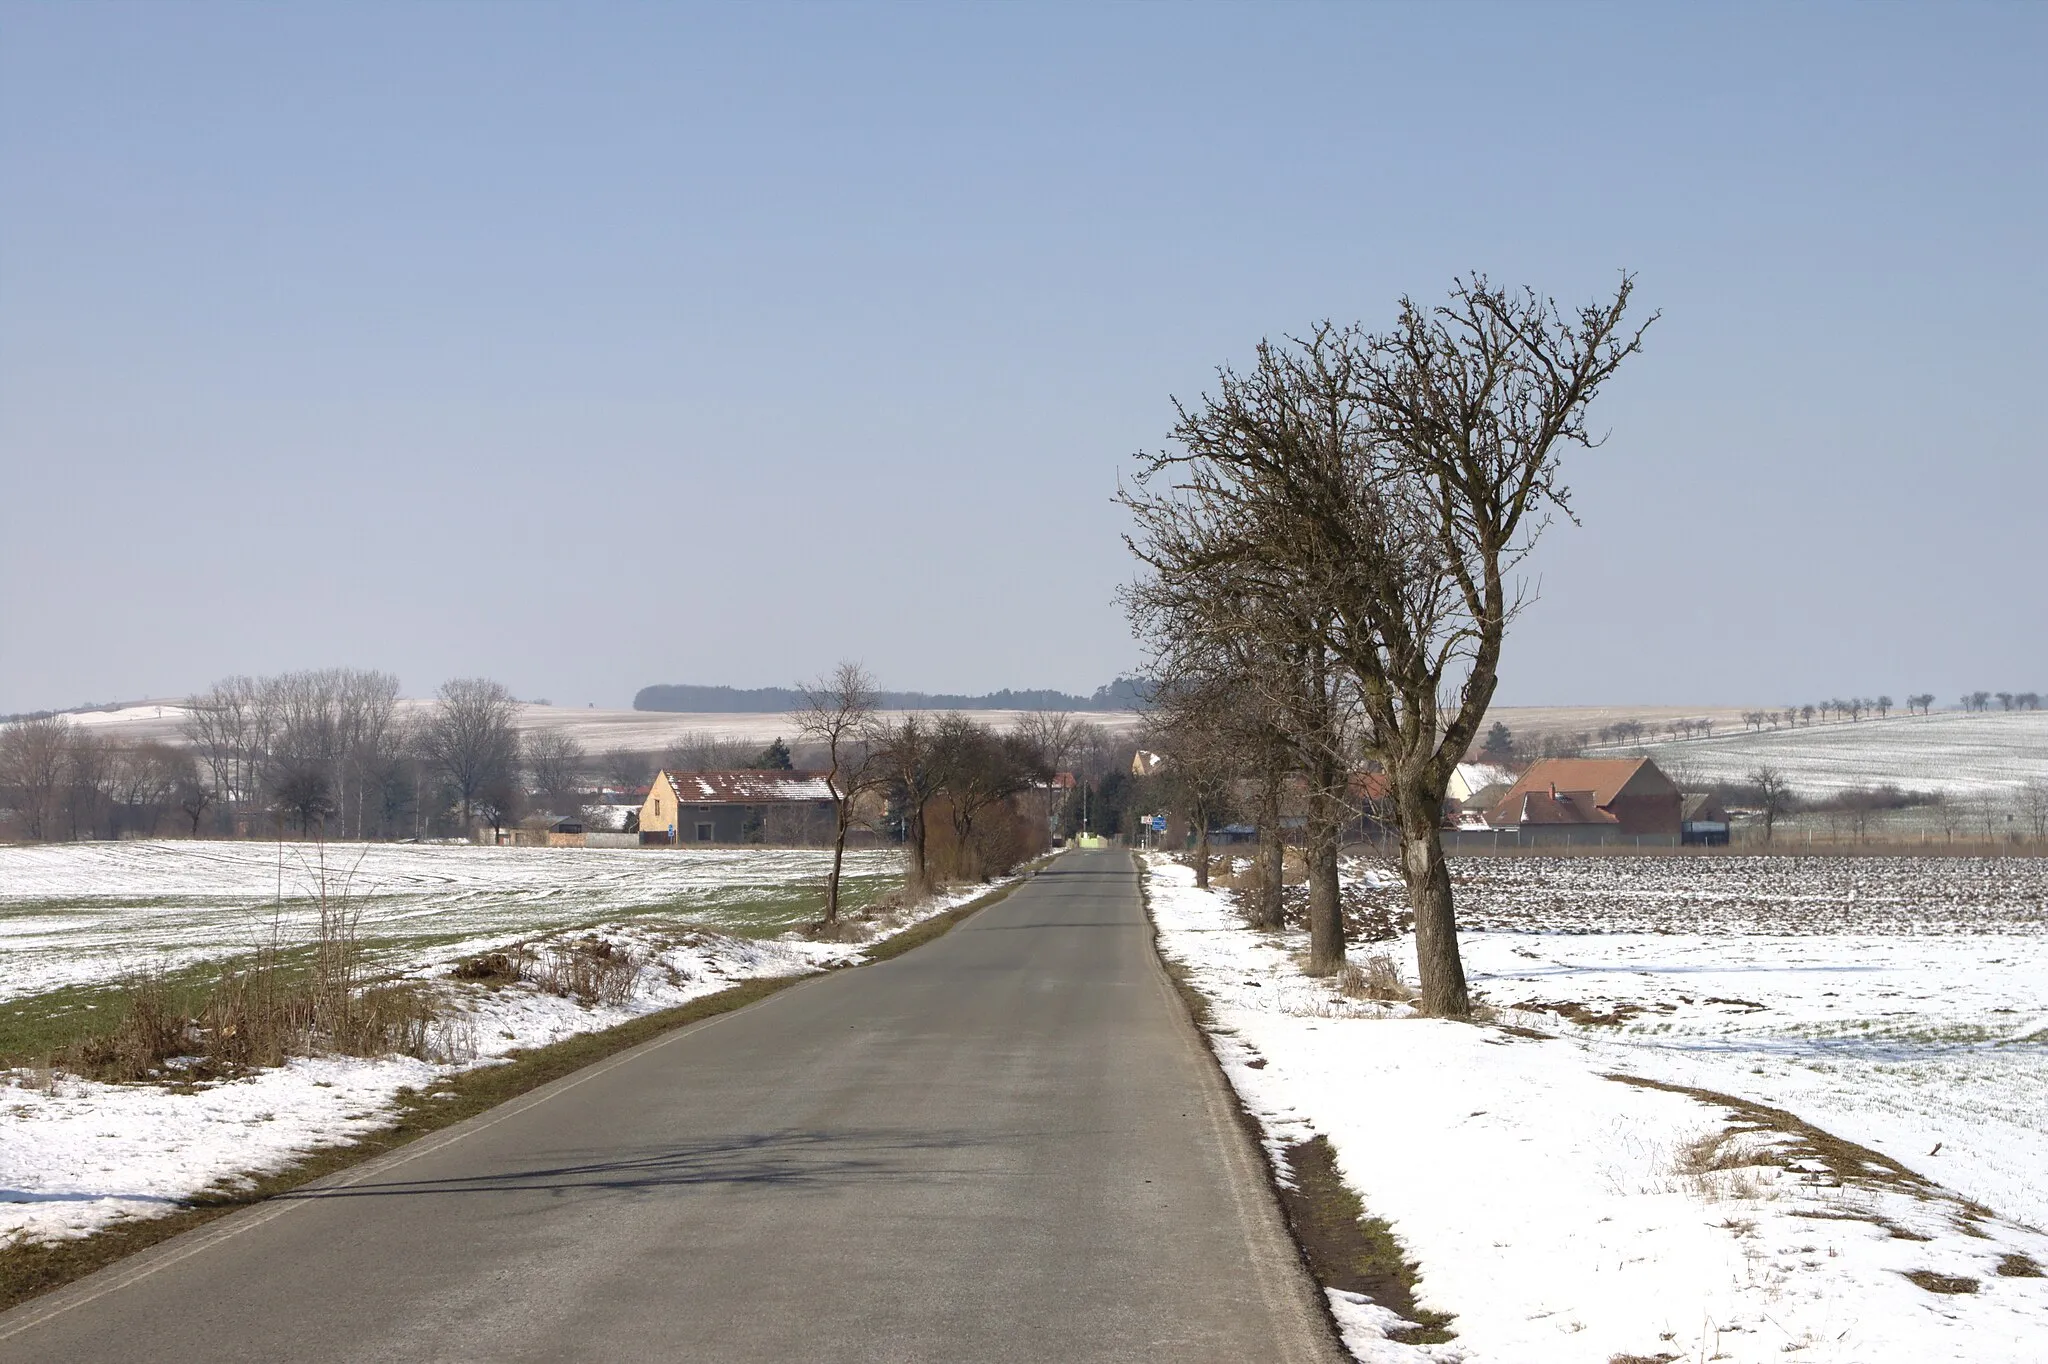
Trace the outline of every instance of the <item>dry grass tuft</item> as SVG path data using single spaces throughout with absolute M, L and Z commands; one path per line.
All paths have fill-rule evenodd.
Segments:
M 2024 1253 L 2008 1253 L 2002 1257 L 1996 1269 L 1998 1275 L 2004 1277 L 2027 1278 L 2037 1278 L 2048 1277 L 2048 1272 L 2036 1261 Z
M 1340 994 L 1351 998 L 1398 1002 L 1408 1002 L 1417 996 L 1408 985 L 1392 958 L 1384 954 L 1376 954 L 1367 958 L 1363 964 L 1348 964 L 1338 974 L 1337 987 Z
M 1723 1199 L 1751 1200 L 1764 1196 L 1767 1188 L 1756 1172 L 1759 1166 L 1777 1163 L 1770 1154 L 1743 1149 L 1738 1130 L 1723 1129 L 1704 1132 L 1680 1144 L 1673 1157 L 1673 1169 L 1689 1192 L 1707 1202 Z
M 1948 1295 L 1975 1294 L 1980 1290 L 1978 1280 L 1966 1276 L 1948 1275 L 1929 1270 L 1907 1271 L 1903 1276 L 1929 1293 Z

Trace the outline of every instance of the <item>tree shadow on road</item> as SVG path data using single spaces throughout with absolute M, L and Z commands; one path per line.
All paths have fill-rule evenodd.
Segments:
M 989 1144 L 988 1138 L 966 1134 L 872 1130 L 789 1130 L 688 1142 L 591 1159 L 566 1158 L 544 1164 L 436 1179 L 369 1181 L 336 1187 L 308 1187 L 279 1195 L 279 1199 L 306 1200 L 542 1192 L 557 1196 L 583 1191 L 635 1193 L 694 1186 L 750 1186 L 789 1190 L 900 1181 L 924 1181 L 980 1174 L 970 1161 L 953 1168 L 933 1164 L 930 1153 L 966 1150 Z

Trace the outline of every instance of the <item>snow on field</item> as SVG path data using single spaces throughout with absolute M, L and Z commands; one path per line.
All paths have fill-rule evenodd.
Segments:
M 0 1242 L 87 1234 L 121 1218 L 158 1214 L 221 1182 L 281 1167 L 313 1147 L 348 1140 L 388 1122 L 401 1087 L 424 1091 L 450 1074 L 579 1033 L 600 1030 L 754 978 L 801 974 L 856 963 L 861 946 L 729 934 L 720 925 L 756 932 L 783 922 L 773 904 L 764 913 L 750 897 L 780 893 L 823 872 L 818 852 L 767 849 L 615 856 L 605 850 L 483 849 L 452 847 L 376 847 L 361 862 L 383 879 L 366 921 L 386 930 L 426 916 L 440 935 L 426 943 L 387 938 L 383 969 L 441 994 L 448 1007 L 431 1040 L 436 1059 L 318 1057 L 181 1093 L 150 1084 L 114 1085 L 26 1070 L 0 1073 Z M 1 987 L 20 1005 L 59 976 L 97 982 L 166 955 L 185 933 L 201 957 L 235 950 L 253 875 L 252 845 L 120 845 L 0 850 Z M 495 988 L 450 980 L 450 962 L 520 940 L 535 945 L 593 935 L 639 962 L 628 1001 L 617 1005 L 586 1005 L 525 983 Z M 940 913 L 989 889 L 977 885 L 892 914 L 890 928 Z M 896 871 L 897 853 L 860 854 L 860 875 L 877 881 Z M 9 905 L 82 902 L 80 906 L 10 916 Z M 69 854 L 16 861 L 14 853 Z M 71 953 L 93 965 L 65 968 Z
M 513 723 L 523 732 L 559 729 L 593 753 L 620 747 L 638 751 L 656 751 L 686 735 L 704 734 L 735 741 L 765 744 L 777 736 L 795 742 L 798 730 L 794 717 L 785 713 L 729 713 L 659 712 L 519 703 Z M 66 719 L 89 727 L 119 742 L 163 741 L 181 743 L 187 710 L 178 701 L 144 702 L 109 710 L 70 713 Z M 1135 730 L 1141 718 L 1133 712 L 1078 712 L 1079 718 L 1118 734 Z M 1015 710 L 972 711 L 973 718 L 998 730 L 1012 730 L 1028 712 Z M 401 715 L 412 716 L 433 707 L 431 700 L 410 698 L 398 702 Z M 882 712 L 881 719 L 893 720 L 908 712 Z
M 1191 870 L 1155 856 L 1147 867 L 1161 944 L 1214 1003 L 1214 1043 L 1227 1072 L 1276 1149 L 1321 1132 L 1371 1213 L 1387 1219 L 1419 1266 L 1418 1302 L 1455 1315 L 1453 1344 L 1415 1347 L 1386 1339 L 1384 1311 L 1334 1300 L 1353 1352 L 1366 1361 L 1595 1362 L 1617 1355 L 1757 1361 L 2036 1361 L 2048 1325 L 2048 1281 L 2009 1272 L 2048 1262 L 2048 1237 L 2022 1223 L 2048 1221 L 2047 1019 L 2038 989 L 2048 958 L 2037 863 L 1843 865 L 1791 859 L 1462 859 L 1455 864 L 1473 930 L 1461 937 L 1475 987 L 1514 1027 L 1419 1020 L 1407 1007 L 1349 999 L 1299 971 L 1302 934 L 1254 934 L 1221 896 L 1193 889 Z M 1617 1081 L 1615 1073 L 1758 1100 L 1901 1162 L 1879 1168 L 1779 1129 L 1714 1141 L 1740 1112 L 1699 1096 Z M 1353 947 L 1354 961 L 1385 949 L 1412 974 L 1412 940 Z M 1397 894 L 1382 870 L 1352 868 L 1367 896 Z M 1945 870 L 1940 903 L 1912 883 Z M 1771 1148 L 1777 1164 L 1742 1163 Z M 1686 884 L 1710 866 L 1718 882 Z
M 461 845 L 309 844 L 154 840 L 0 847 L 0 1001 L 69 985 L 104 983 L 142 968 L 182 965 L 250 952 L 277 932 L 287 944 L 308 931 L 323 878 L 331 896 L 345 890 L 362 907 L 361 934 L 384 955 L 411 955 L 438 940 L 442 960 L 473 950 L 469 939 L 542 932 L 637 912 L 728 927 L 778 932 L 815 913 L 831 856 L 820 849 L 687 849 L 498 848 Z M 900 855 L 892 850 L 848 853 L 848 894 L 857 904 L 899 879 Z
M 1775 767 L 1798 794 L 1819 795 L 1851 788 L 1893 784 L 1909 789 L 2002 794 L 2030 782 L 2048 782 L 2048 712 L 1979 713 L 1947 712 L 1747 732 L 1726 726 L 1713 737 L 1653 743 L 1614 752 L 1643 753 L 1668 769 L 1701 781 L 1741 782 L 1760 765 Z
M 1920 1173 L 2025 1222 L 2048 1225 L 2048 858 L 1472 858 L 1454 862 L 1464 926 L 1467 970 L 1490 1003 L 1541 1016 L 1523 1021 L 1572 1030 L 1616 1069 L 1741 1095 L 1789 1109 L 1841 1136 L 1884 1151 Z

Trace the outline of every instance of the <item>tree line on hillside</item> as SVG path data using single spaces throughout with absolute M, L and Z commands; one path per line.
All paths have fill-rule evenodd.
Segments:
M 1480 277 L 1458 280 L 1440 306 L 1402 300 L 1390 331 L 1322 323 L 1300 337 L 1259 344 L 1250 370 L 1220 369 L 1214 391 L 1177 408 L 1168 449 L 1145 456 L 1121 498 L 1135 520 L 1128 542 L 1142 569 L 1124 600 L 1149 656 L 1160 739 L 1193 810 L 1233 783 L 1249 783 L 1266 858 L 1253 914 L 1265 923 L 1279 920 L 1279 795 L 1289 784 L 1303 792 L 1311 972 L 1334 973 L 1346 960 L 1338 890 L 1338 843 L 1362 772 L 1399 834 L 1425 1012 L 1458 1017 L 1471 1011 L 1439 824 L 1450 777 L 1474 745 L 1496 687 L 1506 629 L 1528 600 L 1515 572 L 1552 515 L 1571 512 L 1559 458 L 1569 447 L 1594 445 L 1585 414 L 1604 384 L 1640 346 L 1646 325 L 1625 326 L 1634 284 L 1625 274 L 1612 298 L 1567 311 L 1528 290 L 1499 290 Z
M 877 707 L 890 710 L 1017 710 L 1062 712 L 1085 711 L 1123 711 L 1143 708 L 1151 685 L 1143 679 L 1120 677 L 1085 697 L 1048 689 L 1001 690 L 977 695 L 889 691 L 876 692 Z M 790 713 L 805 704 L 804 688 L 736 688 L 722 685 L 662 684 L 643 688 L 634 696 L 633 709 L 641 711 L 699 713 Z
M 1711 715 L 1647 721 L 1629 717 L 1595 729 L 1579 730 L 1542 729 L 1533 735 L 1518 736 L 1501 720 L 1490 724 L 1478 751 L 1482 760 L 1509 766 L 1542 758 L 1581 756 L 1592 751 L 1657 742 L 1712 738 L 1719 722 Z M 1830 723 L 1856 723 L 1870 716 L 1886 719 L 1898 705 L 1889 694 L 1869 698 L 1836 698 L 1777 709 L 1746 710 L 1740 715 L 1745 732 L 1754 733 Z M 2041 695 L 2033 692 L 1971 692 L 1958 699 L 1961 710 L 1988 712 L 1994 699 L 2005 712 L 2038 711 Z M 1933 693 L 1914 693 L 1905 698 L 1907 714 L 1930 714 L 1936 698 Z

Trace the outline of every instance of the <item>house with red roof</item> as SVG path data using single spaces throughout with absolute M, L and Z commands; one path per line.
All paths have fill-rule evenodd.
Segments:
M 1537 761 L 1486 813 L 1491 828 L 1519 830 L 1524 842 L 1584 843 L 1679 842 L 1683 796 L 1676 785 L 1648 758 L 1610 759 L 1556 758 Z
M 768 842 L 794 844 L 821 842 L 828 838 L 833 820 L 833 796 L 824 773 L 770 770 L 659 772 L 641 805 L 638 827 L 644 844 Z

